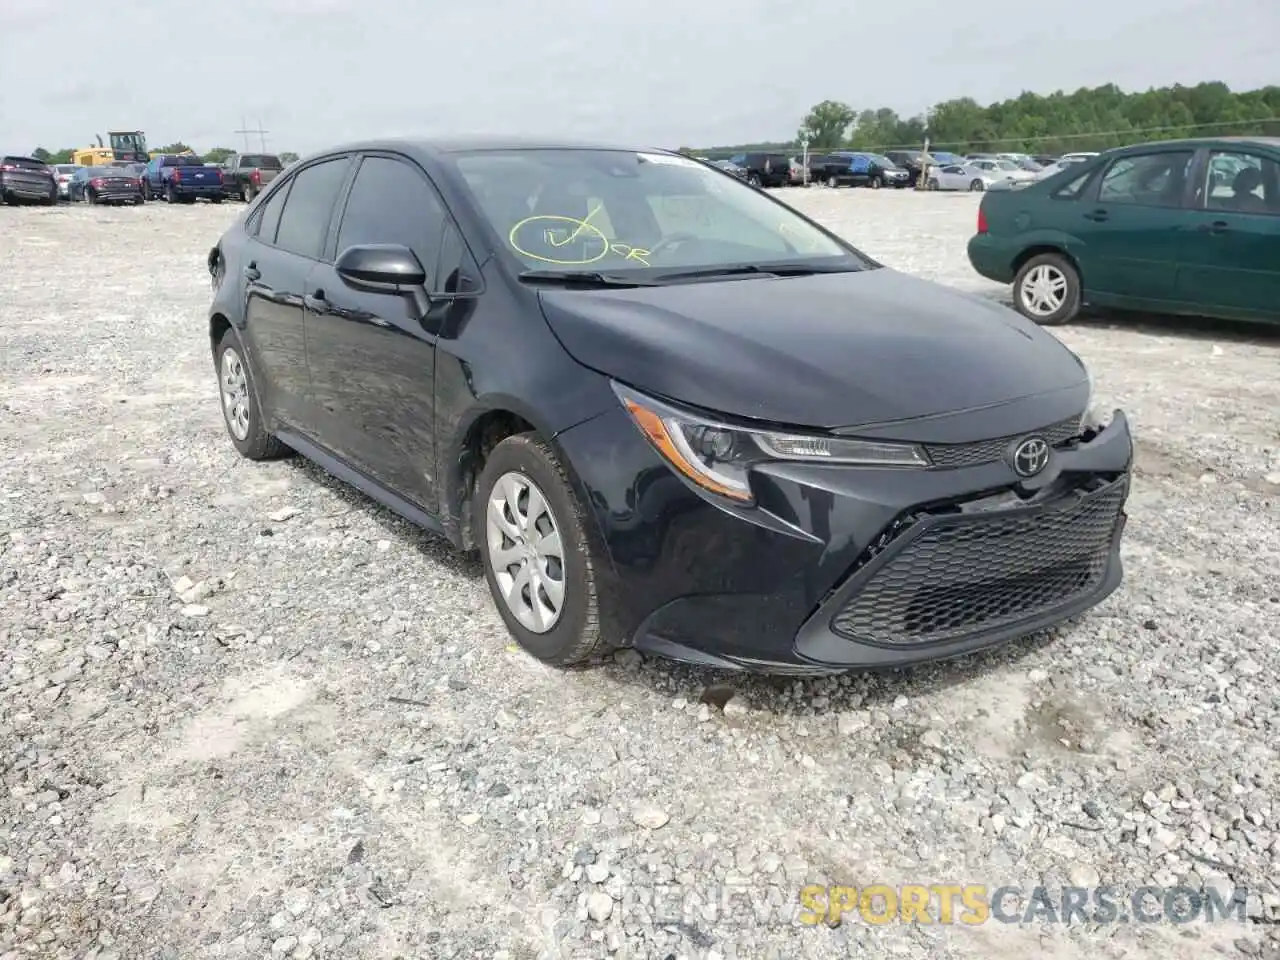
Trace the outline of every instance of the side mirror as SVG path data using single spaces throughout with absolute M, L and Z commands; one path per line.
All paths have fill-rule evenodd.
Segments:
M 410 297 L 418 320 L 426 316 L 431 304 L 425 288 L 427 278 L 425 270 L 416 256 L 409 248 L 395 244 L 369 244 L 352 246 L 342 251 L 335 263 L 335 269 L 344 282 L 355 288 L 371 292 L 406 295 Z
M 344 281 L 355 287 L 375 292 L 404 293 L 424 286 L 427 280 L 425 271 L 414 253 L 406 247 L 393 244 L 369 244 L 349 247 L 340 253 L 334 267 Z

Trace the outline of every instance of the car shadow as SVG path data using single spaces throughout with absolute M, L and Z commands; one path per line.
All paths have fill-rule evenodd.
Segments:
M 835 679 L 841 675 L 799 677 L 725 670 L 683 663 L 623 648 L 599 660 L 578 667 L 565 669 L 565 673 L 597 673 L 603 682 L 628 687 L 646 685 L 665 697 L 682 697 L 691 703 L 708 702 L 718 709 L 731 697 L 739 697 L 756 706 L 768 705 L 768 712 L 784 716 L 812 712 L 823 715 L 890 704 L 900 696 L 916 697 L 945 690 L 978 679 L 1000 667 L 1013 665 L 1027 656 L 1067 638 L 1071 622 L 1052 630 L 1031 635 L 992 649 L 947 660 L 896 668 L 849 671 L 855 682 Z M 309 485 L 322 486 L 344 505 L 342 509 L 328 514 L 331 519 L 358 511 L 370 517 L 387 535 L 387 539 L 413 545 L 424 558 L 456 574 L 479 581 L 484 579 L 483 565 L 477 553 L 461 554 L 442 536 L 420 528 L 300 455 L 285 462 Z M 812 698 L 826 696 L 826 707 L 813 712 Z
M 612 682 L 629 687 L 643 682 L 669 698 L 681 697 L 692 703 L 706 702 L 719 709 L 731 697 L 740 697 L 757 708 L 767 707 L 767 712 L 780 715 L 832 715 L 852 709 L 867 709 L 890 705 L 900 696 L 911 698 L 941 692 L 980 679 L 1000 667 L 1011 667 L 1033 654 L 1069 639 L 1070 621 L 1050 631 L 1043 631 L 991 649 L 955 658 L 890 669 L 855 670 L 839 675 L 804 677 L 761 674 L 718 669 L 676 662 L 626 648 L 601 661 L 578 669 L 600 671 Z M 812 702 L 815 696 L 826 697 L 825 706 L 816 710 Z

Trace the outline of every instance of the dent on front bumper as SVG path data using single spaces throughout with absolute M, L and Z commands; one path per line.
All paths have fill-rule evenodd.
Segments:
M 589 494 L 612 563 L 604 584 L 624 632 L 639 649 L 680 660 L 731 669 L 807 675 L 955 657 L 1052 627 L 1089 610 L 1115 590 L 1123 578 L 1119 552 L 1133 447 L 1127 419 L 1118 410 L 1108 428 L 1087 440 L 1058 438 L 1049 465 L 1032 481 L 1020 481 L 1003 460 L 915 471 L 788 463 L 764 467 L 755 478 L 759 505 L 748 511 L 710 501 L 671 472 L 623 415 L 606 414 L 557 438 Z

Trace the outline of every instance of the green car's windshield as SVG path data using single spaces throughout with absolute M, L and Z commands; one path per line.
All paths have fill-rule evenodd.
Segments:
M 779 203 L 744 183 L 695 160 L 670 154 L 588 149 L 517 149 L 467 152 L 451 156 L 502 246 L 527 270 L 579 271 L 629 275 L 691 270 L 703 271 L 775 263 L 794 273 L 799 265 L 811 264 L 814 270 L 861 270 L 871 265 Z

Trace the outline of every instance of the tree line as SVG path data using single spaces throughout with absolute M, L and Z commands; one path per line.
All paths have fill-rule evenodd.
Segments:
M 1044 95 L 1028 92 L 984 107 L 970 97 L 947 100 L 920 115 L 904 118 L 890 108 L 857 110 L 847 102 L 827 99 L 808 110 L 793 141 L 704 148 L 681 148 L 682 152 L 707 156 L 722 156 L 747 150 L 793 150 L 806 138 L 811 150 L 847 149 L 873 151 L 921 148 L 927 135 L 931 147 L 954 152 L 1015 152 L 1056 155 L 1068 151 L 1094 151 L 1154 140 L 1225 135 L 1280 135 L 1280 85 L 1235 93 L 1223 82 L 1206 82 L 1191 86 L 1178 85 L 1127 93 L 1114 84 Z
M 196 153 L 205 164 L 220 164 L 230 157 L 241 152 L 251 154 L 255 152 L 251 150 L 240 151 L 224 147 L 215 147 L 202 154 L 195 151 L 185 143 L 175 142 L 155 149 L 156 153 L 177 154 L 189 152 Z M 42 147 L 38 147 L 30 154 L 33 158 L 49 164 L 69 164 L 74 162 L 74 154 L 78 148 L 66 148 L 52 152 Z M 299 155 L 290 151 L 276 154 L 285 164 L 296 161 Z

